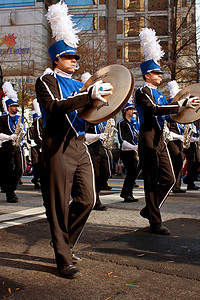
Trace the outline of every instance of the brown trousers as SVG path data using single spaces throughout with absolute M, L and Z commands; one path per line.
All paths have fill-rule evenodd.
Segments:
M 71 251 L 82 231 L 88 217 L 95 203 L 95 193 L 94 174 L 90 156 L 87 147 L 84 143 L 84 136 L 77 137 L 73 137 L 65 149 L 63 143 L 56 154 L 47 161 L 46 162 L 44 157 L 41 180 L 42 192 L 48 220 L 49 221 L 54 248 L 57 265 L 68 265 L 72 264 Z
M 172 164 L 169 153 L 165 144 L 161 138 L 157 146 L 153 148 L 139 148 L 139 154 L 140 160 L 142 167 L 142 172 L 144 180 L 144 188 L 145 192 L 146 208 L 148 212 L 149 216 L 149 220 L 150 224 L 157 224 L 161 223 L 160 207 L 163 203 L 167 197 L 172 188 L 175 183 L 175 177 Z

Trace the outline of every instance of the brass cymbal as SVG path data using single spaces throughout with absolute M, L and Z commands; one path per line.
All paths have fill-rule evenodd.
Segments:
M 187 108 L 183 109 L 180 113 L 171 115 L 172 119 L 176 122 L 184 124 L 186 124 L 194 122 L 200 119 L 200 105 L 196 106 L 194 107 L 196 108 Z M 187 97 L 193 96 L 198 97 L 200 98 L 200 83 L 196 83 L 188 86 L 184 88 L 178 93 L 177 93 L 172 102 L 174 102 L 178 101 Z
M 82 89 L 83 90 L 87 89 L 91 85 L 100 80 L 107 83 L 108 82 L 113 86 L 112 95 L 108 95 L 103 97 L 107 100 L 107 103 L 103 103 L 102 101 L 98 100 L 93 101 L 92 105 L 79 109 L 78 108 L 78 113 L 81 117 L 89 122 L 94 123 L 99 123 L 107 120 L 117 114 L 124 106 L 130 98 L 133 92 L 134 86 L 134 78 L 131 72 L 125 67 L 121 65 L 110 65 L 103 68 L 99 70 L 87 80 Z

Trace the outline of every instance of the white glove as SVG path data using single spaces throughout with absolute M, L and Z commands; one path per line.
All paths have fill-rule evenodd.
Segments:
M 10 137 L 11 140 L 16 141 L 17 137 L 17 135 L 16 134 L 12 134 Z
M 200 105 L 200 102 L 199 97 L 187 97 L 184 99 L 182 99 L 178 101 L 179 107 L 182 108 L 187 108 L 185 107 L 189 108 L 188 107 L 195 109 L 195 105 L 196 106 Z
M 177 134 L 173 132 L 170 132 L 170 136 L 172 137 L 172 140 L 181 140 L 181 142 L 184 142 L 184 137 L 181 135 Z
M 3 133 L 0 133 L 0 140 L 1 142 L 5 142 L 11 140 L 12 140 L 12 136 L 15 134 L 11 135 L 8 135 Z
M 88 92 L 91 88 L 92 89 L 91 96 L 92 99 L 96 99 L 101 101 L 105 103 L 107 103 L 107 101 L 101 96 L 104 96 L 112 94 L 112 93 L 111 89 L 113 88 L 111 84 L 109 83 L 103 83 L 103 82 L 101 79 L 94 84 L 93 85 L 88 87 Z
M 89 145 L 95 142 L 97 142 L 95 141 L 102 139 L 100 140 L 105 140 L 107 136 L 107 135 L 106 133 L 96 134 L 87 133 L 85 134 L 86 144 Z
M 110 124 L 112 128 L 113 127 L 115 126 L 115 121 L 112 117 L 110 120 Z
M 99 133 L 101 134 L 97 134 L 98 138 L 98 139 L 103 141 L 107 138 L 108 134 L 106 133 Z
M 33 141 L 35 140 L 31 140 L 31 147 L 34 147 L 38 145 Z
M 199 142 L 200 141 L 200 137 L 191 137 L 190 143 L 191 142 Z
M 138 150 L 138 145 L 133 145 L 126 141 L 123 141 L 122 146 L 122 151 L 133 151 L 133 150 L 137 152 Z

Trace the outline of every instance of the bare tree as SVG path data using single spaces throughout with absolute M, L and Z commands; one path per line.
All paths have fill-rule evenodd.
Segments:
M 170 47 L 166 48 L 165 51 L 168 55 L 168 59 L 164 60 L 164 64 L 168 66 L 171 76 L 171 80 L 181 80 L 182 83 L 190 83 L 199 82 L 199 66 L 197 53 L 196 40 L 196 32 L 195 9 L 195 1 L 192 0 L 187 7 L 183 10 L 178 7 L 179 3 L 178 0 L 171 0 L 171 4 L 170 9 L 171 9 L 170 22 L 170 30 L 171 38 Z

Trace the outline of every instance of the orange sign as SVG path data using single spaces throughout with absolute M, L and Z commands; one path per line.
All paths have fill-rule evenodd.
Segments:
M 7 35 L 6 35 L 2 38 L 0 40 L 0 45 L 3 44 L 4 44 L 8 47 L 9 47 L 13 46 L 17 43 L 15 42 L 16 36 L 13 35 L 15 34 L 9 34 Z

